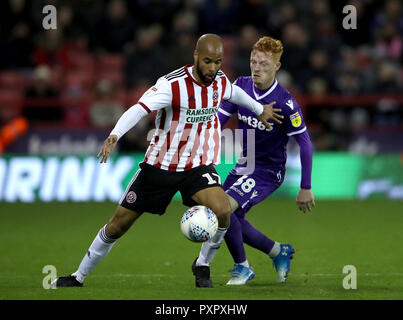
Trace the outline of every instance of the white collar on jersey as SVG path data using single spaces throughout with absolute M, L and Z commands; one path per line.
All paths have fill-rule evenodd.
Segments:
M 196 81 L 198 81 L 194 78 L 193 73 L 193 66 L 189 66 L 188 69 L 188 71 L 192 78 Z M 185 67 L 186 69 L 186 66 Z
M 262 95 L 258 95 L 260 94 L 256 93 L 254 84 L 253 83 L 252 81 L 253 92 L 256 99 L 257 100 L 263 99 L 265 97 L 271 93 L 276 87 L 278 83 L 279 82 L 275 79 L 274 83 L 272 85 L 268 91 L 267 91 Z

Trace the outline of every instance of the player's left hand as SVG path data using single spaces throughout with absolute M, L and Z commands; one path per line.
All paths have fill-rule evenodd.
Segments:
M 275 101 L 274 101 L 269 104 L 263 106 L 263 112 L 261 115 L 257 116 L 257 119 L 263 123 L 268 129 L 271 129 L 272 127 L 268 121 L 268 120 L 272 120 L 280 124 L 282 123 L 281 119 L 285 117 L 278 112 L 281 112 L 281 108 L 275 108 L 271 107 L 277 102 Z
M 308 209 L 309 212 L 315 205 L 314 197 L 311 189 L 300 189 L 298 193 L 296 201 L 297 203 L 298 208 L 305 213 Z

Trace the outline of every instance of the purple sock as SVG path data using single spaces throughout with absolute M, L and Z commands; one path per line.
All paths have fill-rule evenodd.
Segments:
M 231 214 L 230 221 L 230 225 L 225 235 L 225 241 L 235 263 L 241 263 L 246 260 L 246 256 L 245 249 L 243 243 L 242 231 L 242 227 L 238 217 L 234 214 Z
M 250 222 L 245 219 L 239 218 L 238 217 L 238 221 L 241 225 L 242 229 L 242 236 L 244 243 L 245 243 L 267 254 L 269 254 L 275 243 L 274 241 L 270 239 L 250 224 Z M 232 219 L 231 222 L 232 224 Z

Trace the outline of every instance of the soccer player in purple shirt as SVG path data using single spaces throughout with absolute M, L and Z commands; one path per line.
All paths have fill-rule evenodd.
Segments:
M 275 108 L 281 108 L 281 113 L 284 117 L 282 123 L 271 123 L 272 128 L 266 128 L 256 117 L 253 113 L 241 106 L 225 101 L 220 105 L 219 116 L 221 127 L 235 113 L 238 118 L 238 127 L 243 130 L 243 150 L 241 158 L 225 180 L 224 187 L 229 198 L 233 212 L 231 216 L 230 226 L 225 236 L 227 246 L 234 260 L 234 267 L 231 278 L 226 285 L 243 285 L 256 274 L 246 258 L 244 243 L 249 245 L 267 254 L 272 260 L 277 273 L 277 282 L 285 282 L 290 268 L 290 264 L 294 251 L 292 244 L 281 244 L 269 238 L 253 226 L 245 217 L 246 213 L 255 205 L 264 200 L 278 188 L 284 180 L 286 160 L 286 146 L 290 136 L 294 137 L 300 148 L 300 156 L 302 171 L 300 188 L 296 200 L 298 208 L 303 212 L 310 211 L 315 204 L 311 186 L 312 156 L 313 151 L 309 135 L 299 105 L 286 89 L 279 84 L 275 76 L 281 65 L 280 58 L 283 51 L 283 47 L 281 42 L 270 37 L 263 37 L 257 41 L 253 47 L 250 60 L 251 76 L 238 78 L 234 83 L 263 105 L 276 100 Z M 208 240 L 202 246 L 199 256 L 195 262 L 197 266 L 209 269 L 209 265 L 218 249 L 217 244 L 211 245 Z M 255 135 L 255 144 L 248 148 L 247 139 L 251 129 Z M 251 147 L 255 152 L 250 151 Z

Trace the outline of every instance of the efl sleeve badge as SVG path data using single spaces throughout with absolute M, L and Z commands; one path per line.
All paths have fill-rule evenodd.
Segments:
M 291 115 L 290 116 L 291 123 L 293 127 L 299 127 L 301 125 L 302 121 L 301 117 L 299 113 L 300 112 L 297 112 Z

